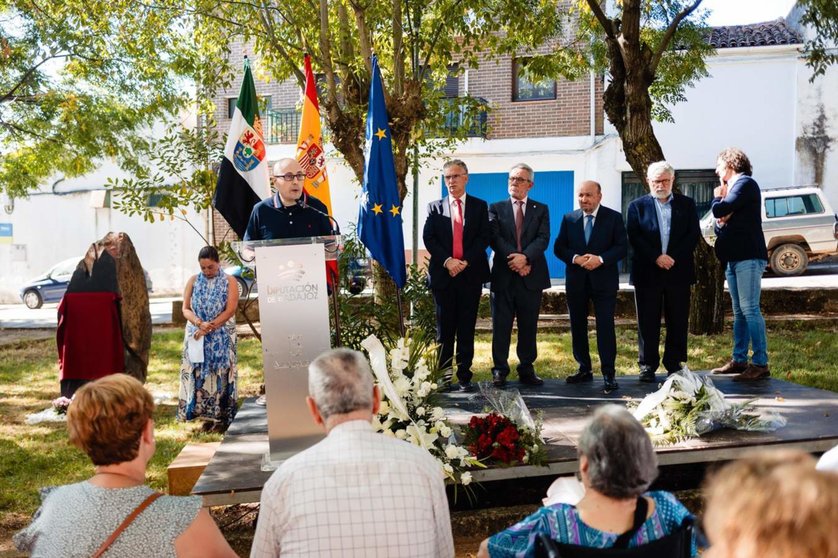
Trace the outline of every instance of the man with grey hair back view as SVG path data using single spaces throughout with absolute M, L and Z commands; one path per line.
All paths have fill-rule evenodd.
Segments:
M 272 475 L 263 488 L 258 522 L 250 557 L 284 556 L 339 557 L 454 557 L 454 552 L 449 513 L 442 472 L 436 460 L 424 449 L 374 431 L 370 423 L 380 406 L 380 393 L 366 359 L 360 352 L 342 348 L 327 351 L 309 365 L 309 385 L 308 408 L 315 422 L 327 431 L 325 439 L 285 461 Z
M 648 166 L 647 177 L 650 193 L 632 201 L 628 207 L 626 225 L 629 242 L 633 249 L 630 282 L 634 287 L 638 328 L 638 360 L 641 382 L 656 383 L 655 373 L 661 362 L 659 351 L 662 310 L 666 324 L 666 334 L 663 364 L 668 374 L 678 371 L 687 360 L 688 350 L 688 324 L 691 292 L 691 286 L 696 280 L 693 254 L 699 239 L 700 229 L 695 202 L 689 197 L 673 192 L 675 171 L 667 161 L 659 161 Z

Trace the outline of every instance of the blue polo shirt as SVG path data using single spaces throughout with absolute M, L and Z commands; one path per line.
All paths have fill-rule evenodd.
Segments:
M 308 207 L 304 208 L 298 205 L 287 207 L 280 202 L 278 195 L 274 195 L 256 204 L 252 211 L 243 240 L 266 240 L 320 236 L 325 236 L 333 234 L 329 219 L 311 208 L 315 208 L 327 214 L 327 208 L 322 202 L 311 196 L 306 197 Z

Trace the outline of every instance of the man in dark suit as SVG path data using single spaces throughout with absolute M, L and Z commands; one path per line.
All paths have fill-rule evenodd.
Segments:
M 769 376 L 765 322 L 760 309 L 761 279 L 767 263 L 767 251 L 762 226 L 762 201 L 760 188 L 752 176 L 752 166 L 744 152 L 736 148 L 727 148 L 718 156 L 716 172 L 720 179 L 720 186 L 715 188 L 712 204 L 713 215 L 717 218 L 715 253 L 724 266 L 734 314 L 732 359 L 727 363 L 711 372 L 718 374 L 738 374 L 733 381 L 749 381 L 761 379 Z M 753 350 L 750 365 L 748 359 L 749 347 Z
M 600 204 L 602 197 L 600 184 L 594 181 L 585 181 L 580 186 L 577 196 L 580 209 L 564 215 L 554 247 L 555 255 L 567 264 L 566 291 L 571 330 L 574 357 L 579 366 L 578 371 L 566 379 L 569 384 L 593 381 L 587 329 L 588 303 L 593 300 L 596 323 L 597 344 L 604 381 L 605 394 L 615 391 L 619 387 L 615 379 L 616 337 L 614 323 L 614 317 L 619 280 L 618 261 L 625 257 L 627 252 L 626 233 L 621 214 Z
M 508 181 L 509 199 L 492 204 L 489 209 L 490 243 L 494 253 L 491 275 L 493 384 L 497 387 L 504 387 L 509 373 L 508 358 L 513 321 L 517 316 L 518 330 L 517 353 L 519 361 L 517 370 L 520 383 L 530 385 L 542 385 L 543 381 L 535 372 L 533 364 L 537 357 L 537 325 L 543 289 L 551 287 L 546 259 L 544 253 L 549 244 L 550 231 L 548 206 L 527 197 L 534 183 L 534 172 L 530 166 L 520 163 L 510 170 Z
M 700 227 L 694 201 L 689 197 L 673 192 L 674 169 L 666 160 L 650 164 L 647 173 L 650 194 L 633 200 L 628 208 L 626 225 L 629 241 L 633 248 L 631 282 L 634 286 L 638 327 L 638 359 L 641 382 L 656 383 L 655 373 L 660 363 L 659 347 L 662 309 L 666 324 L 666 336 L 663 363 L 668 374 L 678 371 L 687 360 L 688 323 L 690 300 L 690 287 L 695 281 L 693 253 L 699 239 Z
M 489 242 L 488 206 L 485 201 L 466 194 L 468 171 L 466 164 L 458 159 L 444 164 L 443 174 L 450 195 L 429 204 L 427 217 L 423 231 L 424 245 L 431 255 L 428 266 L 429 282 L 436 305 L 437 341 L 440 345 L 440 366 L 445 369 L 456 365 L 460 391 L 473 391 L 471 367 L 474 353 L 474 332 L 483 283 L 489 281 L 489 270 L 486 252 Z M 456 337 L 456 362 L 452 361 Z M 450 384 L 451 372 L 447 371 L 446 382 Z

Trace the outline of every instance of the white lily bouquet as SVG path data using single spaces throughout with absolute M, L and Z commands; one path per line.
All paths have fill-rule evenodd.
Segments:
M 388 353 L 381 341 L 372 334 L 360 343 L 368 353 L 371 366 L 382 394 L 382 400 L 378 415 L 373 420 L 373 426 L 386 435 L 393 436 L 424 448 L 437 460 L 444 475 L 449 479 L 467 486 L 472 481 L 471 474 L 465 469 L 483 466 L 467 449 L 457 444 L 443 409 L 432 404 L 432 397 L 438 390 L 440 371 L 431 369 L 428 365 L 434 351 L 433 345 L 412 339 L 409 335 L 398 339 Z
M 785 425 L 787 420 L 775 411 L 757 409 L 752 400 L 737 405 L 726 401 L 723 393 L 715 387 L 711 379 L 694 373 L 686 368 L 668 377 L 659 390 L 646 396 L 632 411 L 634 415 L 646 429 L 656 446 L 669 445 L 697 437 L 717 429 L 726 428 L 748 431 L 773 431 Z

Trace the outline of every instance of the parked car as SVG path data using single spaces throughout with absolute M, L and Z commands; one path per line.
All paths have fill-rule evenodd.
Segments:
M 353 294 L 359 294 L 366 288 L 371 271 L 370 266 L 370 260 L 367 258 L 357 258 L 350 261 L 349 266 L 350 277 L 348 291 Z M 250 294 L 258 292 L 256 277 L 252 269 L 241 266 L 233 266 L 224 268 L 226 274 L 233 276 L 236 281 L 240 298 Z
M 29 309 L 38 309 L 45 303 L 59 302 L 66 291 L 74 271 L 83 257 L 66 259 L 53 266 L 45 273 L 33 279 L 20 288 L 20 298 Z M 147 271 L 143 269 L 148 292 L 152 293 L 153 287 L 151 279 Z
M 244 297 L 252 293 L 258 293 L 254 271 L 249 268 L 241 266 L 231 266 L 223 269 L 227 275 L 233 276 L 237 283 L 239 298 Z
M 769 257 L 769 266 L 775 274 L 786 276 L 801 275 L 807 268 L 810 262 L 838 253 L 838 215 L 835 214 L 822 190 L 816 187 L 795 187 L 789 188 L 763 190 L 762 225 Z M 714 218 L 710 209 L 701 220 L 702 235 L 711 246 L 715 243 Z

